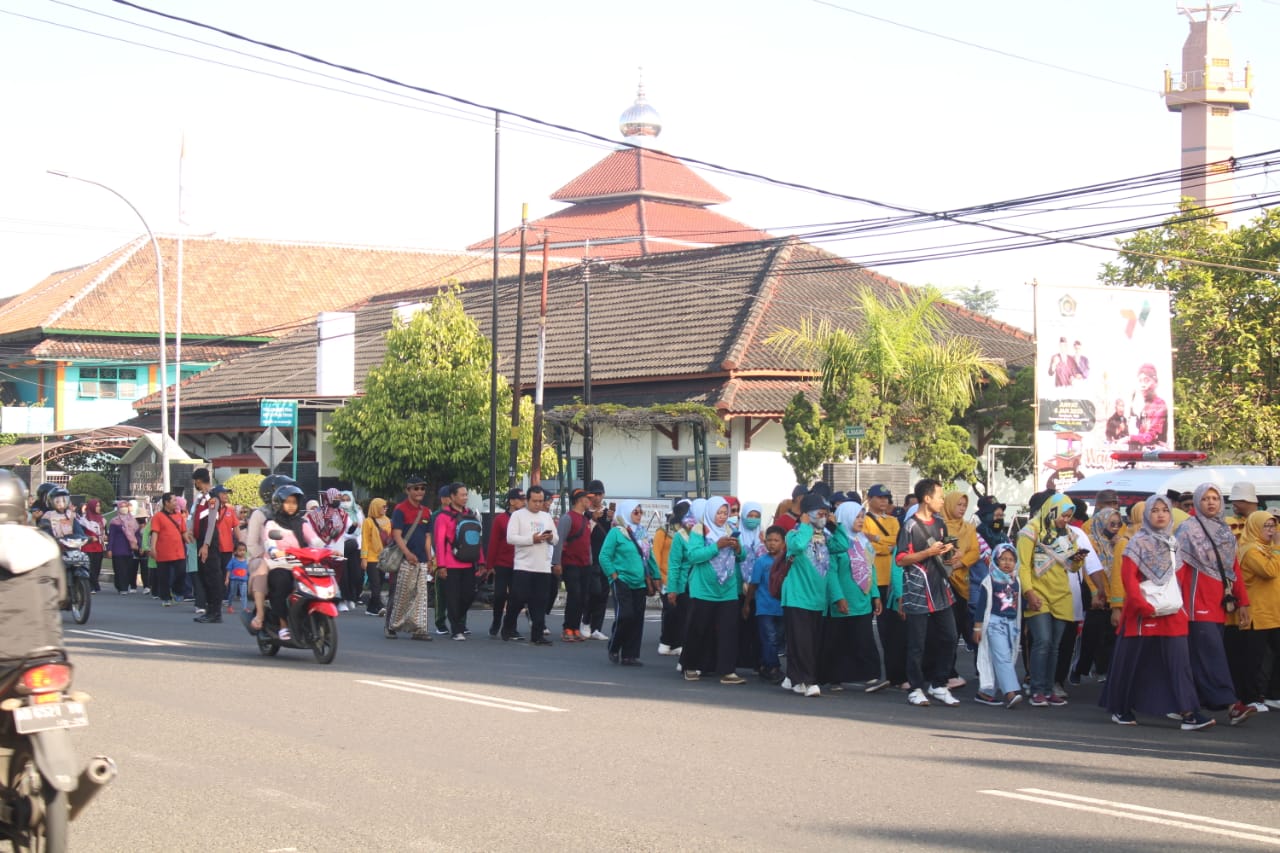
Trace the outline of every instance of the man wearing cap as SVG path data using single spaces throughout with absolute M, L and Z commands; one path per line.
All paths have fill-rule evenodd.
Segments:
M 517 487 L 509 490 L 506 496 L 506 510 L 494 517 L 489 536 L 487 561 L 493 572 L 493 615 L 489 635 L 496 638 L 502 625 L 506 606 L 510 595 L 513 579 L 512 574 L 515 556 L 514 546 L 508 542 L 507 531 L 512 515 L 526 506 L 525 492 Z
M 584 585 L 592 569 L 591 522 L 587 515 L 590 499 L 585 489 L 574 489 L 570 496 L 570 509 L 559 518 L 555 548 L 552 556 L 553 572 L 563 579 L 566 596 L 561 642 L 580 642 L 585 639 L 581 633 L 584 597 Z
M 893 569 L 892 556 L 900 530 L 900 523 L 892 513 L 892 492 L 883 484 L 874 484 L 868 491 L 867 514 L 862 531 L 871 544 L 874 554 L 875 578 L 882 602 L 888 602 L 886 612 L 896 604 L 890 600 Z M 876 620 L 880 641 L 884 654 L 885 676 L 894 686 L 902 687 L 907 684 L 906 661 L 906 636 L 904 622 L 887 613 Z
M 517 632 L 517 620 L 521 609 L 528 606 L 530 617 L 530 640 L 535 645 L 550 645 L 545 623 L 545 612 L 553 576 L 558 575 L 552 566 L 552 558 L 557 538 L 554 521 L 545 508 L 545 493 L 541 486 L 534 485 L 529 490 L 527 505 L 512 512 L 508 501 L 509 522 L 505 527 L 504 537 L 513 551 L 514 568 L 510 575 L 511 591 L 510 599 L 501 628 L 503 641 L 518 641 L 524 639 Z M 517 502 L 525 503 L 523 496 Z
M 223 584 L 227 562 L 234 547 L 233 524 L 234 515 L 224 503 L 227 490 L 220 485 L 204 493 L 194 516 L 195 526 L 194 538 L 197 545 L 198 574 L 197 583 L 202 588 L 206 611 L 193 620 L 202 623 L 222 623 L 221 608 L 224 595 Z
M 608 641 L 609 637 L 602 631 L 608 605 L 609 589 L 604 572 L 599 563 L 599 555 L 613 522 L 613 511 L 604 504 L 605 488 L 601 480 L 596 479 L 587 484 L 586 490 L 590 499 L 588 514 L 593 524 L 590 535 L 593 571 L 589 573 L 584 586 L 583 622 L 580 628 L 583 637 L 599 640 Z
M 391 573 L 383 635 L 394 640 L 398 628 L 411 625 L 413 639 L 427 641 L 433 639 L 426 629 L 429 597 L 424 583 L 434 563 L 430 532 L 432 528 L 430 509 L 425 499 L 427 484 L 419 475 L 410 475 L 405 482 L 406 499 L 394 507 L 391 516 L 391 528 L 392 542 L 386 546 L 399 549 L 405 562 L 412 567 L 422 567 L 421 571 L 408 573 L 401 577 L 401 572 Z
M 798 484 L 793 489 L 791 499 L 787 506 L 786 511 L 776 515 L 773 523 L 789 532 L 797 527 L 801 517 L 800 508 L 803 498 L 808 492 L 807 487 Z
M 1233 514 L 1225 519 L 1232 532 L 1238 541 L 1244 531 L 1249 515 L 1259 509 L 1259 503 L 1254 485 L 1247 481 L 1240 481 L 1233 484 L 1230 492 L 1229 499 L 1232 505 Z

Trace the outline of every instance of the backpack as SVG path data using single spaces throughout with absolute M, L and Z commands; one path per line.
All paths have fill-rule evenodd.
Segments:
M 478 563 L 480 559 L 483 528 L 479 519 L 472 515 L 459 517 L 456 523 L 452 548 L 452 555 L 458 562 L 471 564 Z
M 775 559 L 770 569 L 768 580 L 769 593 L 776 600 L 781 601 L 782 586 L 792 565 L 792 556 L 783 558 Z

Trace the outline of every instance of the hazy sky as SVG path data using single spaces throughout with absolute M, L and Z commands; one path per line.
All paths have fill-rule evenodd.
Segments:
M 1179 167 L 1179 119 L 1160 98 L 1164 67 L 1178 69 L 1187 23 L 1170 0 L 1080 0 L 1072 3 L 833 0 L 839 6 L 1115 81 L 1095 80 L 947 41 L 809 0 L 652 0 L 642 3 L 560 0 L 547 3 L 288 0 L 152 0 L 146 5 L 393 78 L 618 139 L 617 117 L 634 100 L 638 66 L 665 127 L 658 146 L 671 152 L 835 192 L 933 211 Z M 102 190 L 45 175 L 53 167 L 99 180 L 126 195 L 161 233 L 176 228 L 178 151 L 185 131 L 188 216 L 193 232 L 457 250 L 493 232 L 493 115 L 329 70 L 103 0 L 0 0 L 0 116 L 0 296 L 24 290 L 52 270 L 91 261 L 141 232 L 131 211 Z M 1109 252 L 1056 246 L 927 263 L 889 264 L 909 250 L 997 237 L 976 227 L 937 227 L 906 236 L 873 232 L 823 245 L 908 283 L 998 289 L 1004 320 L 1031 327 L 1029 281 L 1092 283 Z M 510 122 L 501 137 L 502 227 L 517 225 L 522 201 L 536 218 L 558 209 L 547 196 L 607 153 L 609 146 Z M 743 178 L 706 175 L 734 200 L 718 209 L 753 226 L 782 232 L 891 215 L 881 209 Z M 1280 147 L 1280 90 L 1271 67 L 1255 63 L 1255 109 L 1235 117 L 1237 155 Z M 1272 55 L 1280 27 L 1280 0 L 1246 0 L 1231 24 L 1237 66 Z M 1035 231 L 1173 209 L 1178 191 L 1172 188 L 1115 207 L 1020 218 L 1009 223 Z M 1280 190 L 1278 175 L 1257 177 L 1245 191 Z

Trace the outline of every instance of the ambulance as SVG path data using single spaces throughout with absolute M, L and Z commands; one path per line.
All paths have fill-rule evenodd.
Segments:
M 1084 499 L 1092 509 L 1099 490 L 1111 489 L 1117 492 L 1121 506 L 1126 508 L 1155 494 L 1165 494 L 1169 491 L 1192 492 L 1203 483 L 1212 482 L 1218 487 L 1229 510 L 1229 494 L 1233 484 L 1243 481 L 1251 482 L 1255 488 L 1261 507 L 1280 507 L 1280 466 L 1220 465 L 1199 465 L 1208 455 L 1195 451 L 1114 452 L 1111 459 L 1124 464 L 1120 468 L 1084 477 L 1063 489 L 1069 497 Z

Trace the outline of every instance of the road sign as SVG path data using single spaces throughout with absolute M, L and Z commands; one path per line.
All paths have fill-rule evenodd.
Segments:
M 292 449 L 292 445 L 280 430 L 274 427 L 270 427 L 253 443 L 252 448 L 257 455 L 263 460 L 272 472 Z
M 262 399 L 260 403 L 260 426 L 267 427 L 293 427 L 296 421 L 298 404 L 298 400 L 284 400 Z
M 844 427 L 844 437 L 850 439 L 861 439 L 866 437 L 866 427 L 861 425 L 857 425 L 855 426 L 848 426 Z

